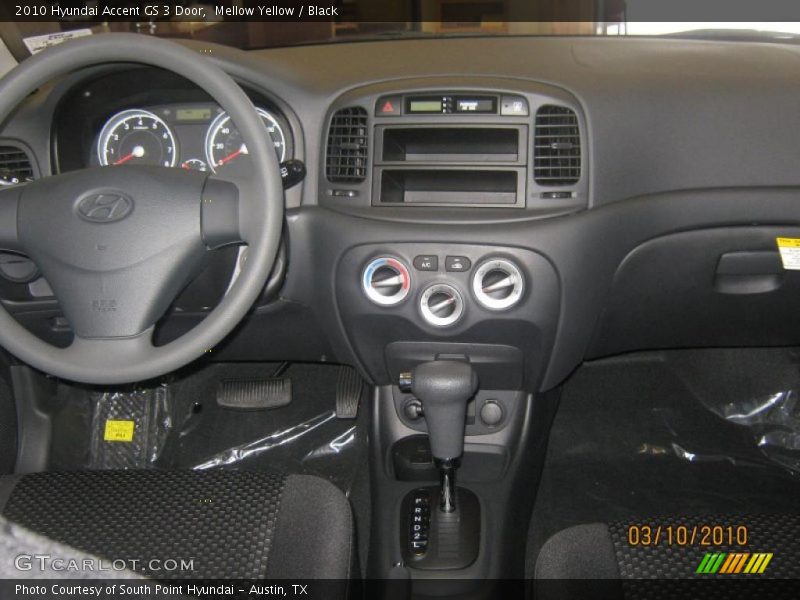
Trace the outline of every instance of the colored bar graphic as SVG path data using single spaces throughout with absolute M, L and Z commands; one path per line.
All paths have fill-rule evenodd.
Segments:
M 741 553 L 738 561 L 734 568 L 734 573 L 740 573 L 744 567 L 746 561 L 749 556 L 749 553 Z
M 765 572 L 767 566 L 771 560 L 773 556 L 773 553 L 767 553 L 762 563 L 758 572 L 760 574 Z
M 711 555 L 712 554 L 706 553 L 703 558 L 701 562 L 698 566 L 696 570 L 696 573 L 706 573 L 706 569 L 707 565 L 710 560 Z
M 754 573 L 761 559 L 758 554 L 754 554 L 748 563 L 743 572 L 747 574 Z
M 774 553 L 718 553 L 706 553 L 696 569 L 696 574 L 738 574 L 742 573 L 747 574 L 763 574 L 772 558 Z
M 738 554 L 732 553 L 728 554 L 720 570 L 720 573 L 731 573 L 731 567 L 738 559 Z

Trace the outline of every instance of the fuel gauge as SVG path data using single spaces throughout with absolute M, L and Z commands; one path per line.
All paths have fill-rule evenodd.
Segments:
M 204 161 L 200 159 L 193 158 L 185 161 L 181 163 L 181 168 L 188 170 L 194 170 L 203 172 L 208 171 L 208 166 Z

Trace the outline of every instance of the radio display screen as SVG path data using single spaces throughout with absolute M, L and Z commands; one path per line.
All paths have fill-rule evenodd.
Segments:
M 444 94 L 440 95 L 425 95 L 405 97 L 405 114 L 497 114 L 497 97 L 485 95 L 454 95 Z
M 495 99 L 488 97 L 475 97 L 471 98 L 463 97 L 459 97 L 456 101 L 456 113 L 496 113 Z
M 439 113 L 443 112 L 443 100 L 441 99 L 419 98 L 421 99 L 409 99 L 408 104 L 408 113 Z

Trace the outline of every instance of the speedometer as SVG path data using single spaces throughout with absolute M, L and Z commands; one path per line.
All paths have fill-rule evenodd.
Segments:
M 223 111 L 210 125 L 206 138 L 206 150 L 207 162 L 214 171 L 248 153 L 240 132 L 232 122 L 230 116 Z M 286 138 L 282 128 L 276 119 L 270 113 L 263 109 L 257 108 L 258 113 L 262 119 L 275 149 L 279 162 L 283 162 L 286 157 Z
M 97 154 L 101 165 L 119 165 L 127 163 L 175 167 L 177 160 L 177 150 L 175 137 L 169 126 L 158 116 L 148 111 L 136 109 L 122 111 L 111 117 L 104 126 L 99 136 Z

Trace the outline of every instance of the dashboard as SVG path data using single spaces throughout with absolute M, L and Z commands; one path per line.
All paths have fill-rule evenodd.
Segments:
M 278 156 L 305 162 L 307 178 L 285 192 L 286 275 L 215 355 L 228 360 L 334 360 L 357 365 L 376 383 L 386 384 L 411 362 L 441 354 L 466 354 L 487 365 L 483 379 L 530 390 L 556 387 L 582 360 L 640 349 L 800 343 L 799 272 L 782 269 L 774 238 L 800 236 L 798 147 L 800 79 L 791 77 L 800 58 L 800 49 L 790 45 L 666 40 L 501 37 L 496 38 L 403 40 L 282 48 L 249 52 L 194 42 L 184 43 L 234 76 L 259 110 Z M 73 74 L 33 95 L 0 133 L 0 142 L 29 156 L 33 177 L 132 160 L 226 174 L 246 163 L 246 153 L 214 101 L 176 75 L 132 65 L 110 65 Z M 168 338 L 187 332 L 226 291 L 236 252 L 201 275 L 163 326 Z M 28 281 L 12 283 L 0 278 L 0 297 L 31 328 L 47 339 L 63 334 L 57 304 Z

